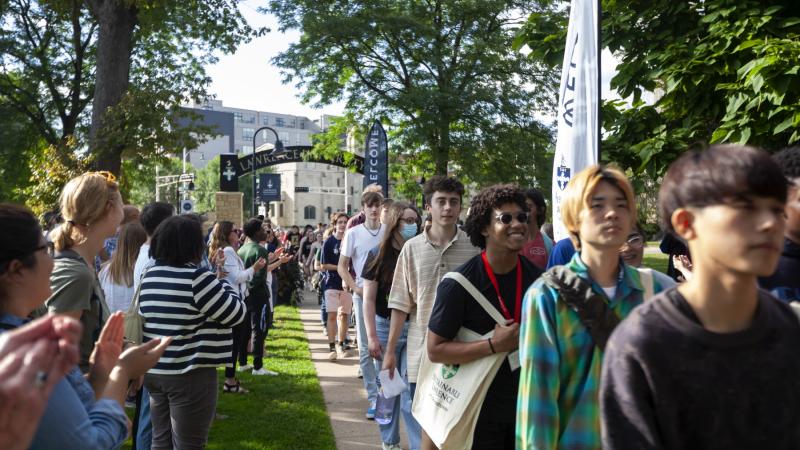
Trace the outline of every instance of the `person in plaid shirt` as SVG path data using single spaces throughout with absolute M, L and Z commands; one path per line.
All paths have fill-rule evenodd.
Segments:
M 519 344 L 521 369 L 517 408 L 516 433 L 517 449 L 601 449 L 599 393 L 602 354 L 576 312 L 568 307 L 557 290 L 548 285 L 540 278 L 527 292 L 523 301 L 523 313 Z M 567 187 L 561 207 L 563 221 L 577 252 L 565 267 L 591 284 L 593 290 L 604 298 L 613 312 L 621 319 L 628 315 L 634 307 L 642 303 L 645 290 L 638 269 L 626 265 L 620 260 L 619 250 L 627 238 L 636 218 L 636 206 L 632 187 L 623 173 L 616 169 L 600 166 L 592 166 L 577 174 Z M 663 290 L 657 281 L 651 281 L 654 293 Z

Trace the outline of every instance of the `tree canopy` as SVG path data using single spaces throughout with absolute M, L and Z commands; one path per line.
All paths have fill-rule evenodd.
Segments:
M 347 111 L 357 123 L 371 123 L 372 119 L 381 119 L 390 134 L 390 150 L 396 160 L 402 160 L 409 172 L 445 173 L 454 172 L 471 181 L 489 181 L 497 172 L 536 173 L 532 158 L 520 158 L 520 165 L 509 164 L 510 160 L 486 159 L 486 155 L 522 142 L 531 153 L 544 154 L 551 146 L 550 130 L 534 118 L 534 112 L 549 109 L 555 103 L 556 73 L 510 49 L 516 28 L 532 9 L 531 2 L 508 0 L 445 0 L 429 1 L 407 0 L 343 1 L 321 0 L 271 0 L 269 11 L 277 16 L 281 30 L 299 29 L 302 37 L 272 61 L 283 70 L 286 82 L 294 83 L 304 92 L 303 100 L 320 106 L 345 98 Z
M 620 61 L 610 86 L 628 101 L 605 101 L 603 109 L 603 126 L 606 131 L 602 155 L 604 160 L 617 162 L 636 171 L 659 176 L 677 156 L 688 148 L 723 142 L 745 143 L 775 150 L 800 140 L 800 76 L 800 18 L 794 1 L 712 0 L 699 2 L 603 0 L 602 41 Z M 530 57 L 537 61 L 555 66 L 560 64 L 566 33 L 566 9 L 554 7 L 530 16 L 517 41 L 517 45 L 527 44 L 532 50 Z M 643 101 L 643 94 L 648 91 L 654 93 L 655 101 L 650 103 Z

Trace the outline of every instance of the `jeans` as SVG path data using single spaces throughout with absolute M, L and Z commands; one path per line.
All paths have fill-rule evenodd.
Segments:
M 411 412 L 412 400 L 412 393 L 407 390 L 396 397 L 391 422 L 386 425 L 379 425 L 382 441 L 391 444 L 398 444 L 400 440 L 399 433 L 400 414 L 402 413 L 406 426 L 410 448 L 412 450 L 418 450 L 420 445 L 420 426 L 413 417 Z M 398 371 L 403 380 L 407 383 L 407 360 L 406 343 L 409 325 L 407 321 L 403 328 L 403 332 L 398 340 L 395 351 Z M 390 331 L 390 320 L 376 315 L 376 326 L 377 336 L 382 347 L 386 349 Z M 376 361 L 376 371 L 381 372 L 381 361 Z
M 354 293 L 353 300 L 356 318 L 356 325 L 359 355 L 359 362 L 363 377 L 362 381 L 367 392 L 368 399 L 371 405 L 375 405 L 378 390 L 376 381 L 377 376 L 375 369 L 375 363 L 368 351 L 368 340 L 365 325 L 363 318 L 363 301 L 362 297 Z
M 217 374 L 215 368 L 199 368 L 180 375 L 163 375 L 145 374 L 145 384 L 150 392 L 150 407 L 153 426 L 152 450 L 166 449 L 173 450 L 203 449 L 206 445 L 209 431 L 215 412 L 217 401 Z
M 263 368 L 264 344 L 272 318 L 272 314 L 269 303 L 270 299 L 268 292 L 257 292 L 250 292 L 246 302 L 250 324 L 253 336 L 253 366 L 256 371 Z M 239 352 L 239 361 L 240 365 L 246 365 L 246 353 Z M 249 338 L 249 332 L 246 336 Z
M 142 386 L 142 396 L 139 414 L 138 424 L 138 428 L 136 431 L 136 450 L 150 450 L 151 448 L 153 431 L 150 412 L 150 396 L 146 387 Z
M 240 366 L 246 365 L 247 351 L 250 335 L 250 323 L 248 322 L 247 315 L 245 320 L 232 328 L 232 356 L 230 364 L 225 366 L 225 378 L 235 378 L 237 361 L 244 360 L 244 363 L 240 364 Z

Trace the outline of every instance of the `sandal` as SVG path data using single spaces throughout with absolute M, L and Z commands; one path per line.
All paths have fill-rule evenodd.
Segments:
M 241 384 L 238 379 L 235 384 L 229 384 L 226 382 L 224 383 L 223 392 L 226 393 L 233 393 L 246 394 L 250 392 L 241 386 Z

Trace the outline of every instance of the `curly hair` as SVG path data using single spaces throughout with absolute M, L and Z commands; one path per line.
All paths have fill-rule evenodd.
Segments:
M 528 212 L 529 210 L 524 192 L 518 186 L 511 184 L 489 186 L 483 189 L 474 197 L 471 204 L 469 213 L 464 224 L 463 229 L 469 237 L 470 241 L 473 245 L 482 249 L 486 249 L 486 240 L 482 233 L 491 223 L 494 218 L 494 209 L 506 204 L 513 203 L 518 205 L 523 211 Z
M 791 179 L 800 178 L 800 146 L 796 146 L 785 148 L 773 155 L 773 159 L 778 163 L 782 170 L 785 177 Z

